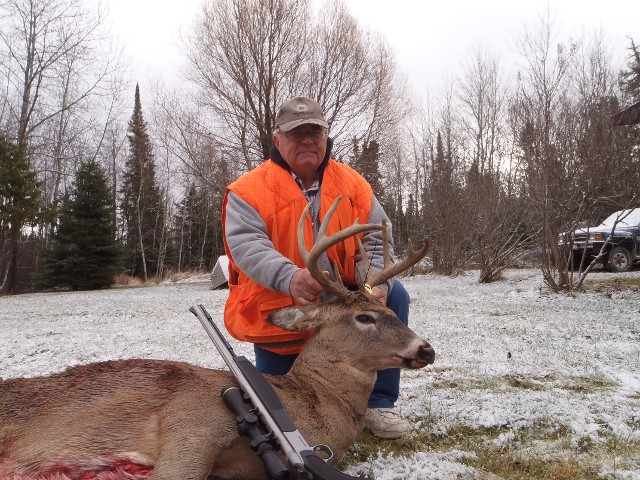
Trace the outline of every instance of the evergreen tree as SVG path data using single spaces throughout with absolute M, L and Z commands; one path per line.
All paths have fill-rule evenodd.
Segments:
M 380 161 L 379 154 L 379 145 L 374 139 L 368 143 L 364 142 L 361 149 L 355 138 L 353 141 L 353 151 L 351 161 L 351 166 L 366 179 L 371 186 L 376 197 L 382 202 L 384 197 L 379 166 Z
M 89 161 L 82 164 L 78 170 L 70 195 L 65 198 L 57 230 L 54 237 L 52 250 L 45 255 L 46 272 L 39 287 L 69 287 L 74 290 L 86 290 L 104 288 L 112 285 L 119 268 L 121 252 L 115 238 L 115 227 L 111 213 L 112 197 L 106 176 L 96 161 Z
M 126 161 L 122 193 L 121 207 L 125 230 L 125 241 L 128 257 L 129 273 L 145 280 L 151 275 L 162 275 L 161 253 L 165 221 L 161 192 L 156 180 L 154 158 L 150 139 L 147 130 L 147 124 L 143 116 L 138 85 L 136 84 L 134 110 L 128 126 L 129 155 Z
M 425 224 L 432 239 L 430 252 L 435 271 L 446 274 L 452 274 L 463 265 L 467 257 L 464 248 L 471 248 L 469 242 L 465 242 L 465 237 L 469 226 L 462 220 L 464 211 L 464 194 L 454 176 L 454 160 L 451 150 L 443 140 L 439 130 L 436 137 L 435 151 L 431 150 L 431 169 L 430 176 L 425 186 L 423 216 Z
M 0 292 L 12 293 L 16 290 L 17 284 L 16 272 L 22 228 L 30 222 L 36 219 L 40 210 L 40 192 L 38 183 L 34 172 L 30 169 L 28 160 L 22 149 L 8 141 L 4 135 L 0 132 L 0 253 L 5 253 L 6 263 L 0 262 Z
M 380 171 L 380 144 L 375 140 L 363 142 L 361 147 L 354 137 L 353 142 L 352 154 L 350 158 L 350 166 L 363 176 L 371 186 L 374 194 L 391 220 L 393 227 L 392 231 L 394 241 L 397 246 L 406 244 L 407 220 L 404 213 L 404 208 L 402 195 L 397 190 L 389 188 L 388 181 L 386 188 L 382 181 L 382 175 Z
M 620 79 L 621 88 L 624 92 L 629 94 L 636 101 L 640 100 L 640 47 L 630 38 L 631 46 L 629 47 L 630 53 L 630 60 L 628 66 L 628 70 L 621 72 Z
M 222 239 L 221 217 L 222 195 L 219 189 L 213 189 L 208 186 L 197 185 L 192 182 L 184 196 L 176 206 L 176 212 L 173 219 L 170 244 L 168 248 L 167 264 L 180 271 L 191 269 L 204 270 L 211 270 L 219 256 L 225 254 Z
M 174 267 L 180 271 L 196 268 L 202 268 L 207 261 L 203 257 L 203 249 L 209 239 L 208 216 L 204 214 L 207 209 L 207 201 L 205 193 L 202 189 L 198 190 L 193 182 L 189 187 L 185 195 L 176 207 L 176 213 L 174 221 L 173 245 L 171 251 L 170 259 Z
M 444 186 L 443 189 L 448 189 L 453 181 L 453 168 L 451 159 L 445 149 L 441 133 L 438 131 L 436 139 L 436 151 L 433 166 L 433 179 L 434 183 Z

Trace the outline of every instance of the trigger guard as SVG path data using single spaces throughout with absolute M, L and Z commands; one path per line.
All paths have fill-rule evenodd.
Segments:
M 322 459 L 325 463 L 328 463 L 333 459 L 334 455 L 331 449 L 327 445 L 319 444 L 320 445 L 315 445 L 313 448 L 313 452 L 317 454 L 319 452 L 323 453 L 325 455 L 318 455 L 318 457 Z

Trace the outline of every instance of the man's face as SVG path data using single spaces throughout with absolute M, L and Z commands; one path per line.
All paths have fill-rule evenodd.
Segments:
M 311 176 L 315 177 L 317 170 L 324 158 L 327 146 L 327 132 L 322 126 L 306 124 L 295 128 L 288 132 L 282 132 L 274 136 L 273 140 L 276 147 L 293 172 L 300 177 L 304 179 Z

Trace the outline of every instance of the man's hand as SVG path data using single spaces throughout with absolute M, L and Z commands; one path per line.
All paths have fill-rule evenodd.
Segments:
M 381 289 L 378 287 L 373 287 L 371 293 L 371 295 L 378 299 L 381 303 L 381 304 L 386 306 L 387 296 L 385 292 Z
M 295 301 L 301 305 L 309 305 L 317 302 L 319 298 L 320 294 L 324 292 L 322 285 L 313 278 L 307 269 L 299 269 L 293 276 L 290 283 L 290 295 Z M 324 271 L 323 275 L 328 276 L 330 272 Z

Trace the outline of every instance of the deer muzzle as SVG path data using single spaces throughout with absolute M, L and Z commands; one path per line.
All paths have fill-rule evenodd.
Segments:
M 413 369 L 419 369 L 425 367 L 426 365 L 433 364 L 435 360 L 435 351 L 430 344 L 419 338 L 417 346 L 414 342 L 409 350 L 410 354 L 402 357 L 404 368 Z

